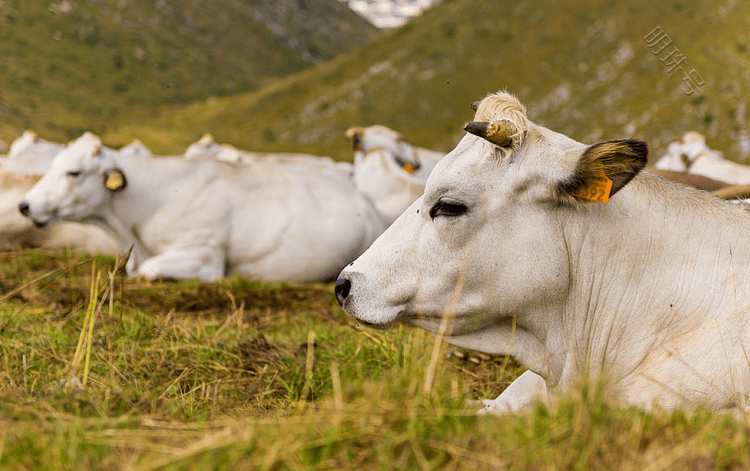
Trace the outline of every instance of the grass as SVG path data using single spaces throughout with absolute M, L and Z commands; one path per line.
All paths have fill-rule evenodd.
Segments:
M 238 276 L 211 283 L 192 281 L 176 283 L 123 279 L 113 258 L 41 250 L 0 254 L 0 469 L 43 470 L 344 469 L 744 469 L 750 466 L 748 423 L 705 411 L 654 413 L 616 406 L 596 387 L 583 388 L 553 408 L 539 407 L 525 413 L 501 418 L 478 416 L 468 399 L 495 397 L 523 370 L 510 358 L 489 356 L 443 346 L 437 364 L 429 365 L 435 339 L 418 329 L 400 328 L 389 331 L 362 330 L 337 307 L 330 285 L 294 285 L 254 282 Z M 434 365 L 435 382 L 425 390 L 425 376 Z

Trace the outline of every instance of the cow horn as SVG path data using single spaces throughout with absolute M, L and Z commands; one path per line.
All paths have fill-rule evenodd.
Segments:
M 475 101 L 470 104 L 471 109 L 476 112 L 477 111 L 479 106 L 481 102 L 482 101 Z
M 501 147 L 506 147 L 512 144 L 513 141 L 512 136 L 518 132 L 517 128 L 511 121 L 503 119 L 489 122 L 482 122 L 478 121 L 470 122 L 464 125 L 464 130 L 480 137 L 488 141 Z

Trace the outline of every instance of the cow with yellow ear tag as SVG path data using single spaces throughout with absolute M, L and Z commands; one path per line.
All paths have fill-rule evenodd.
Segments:
M 354 153 L 354 183 L 358 190 L 369 197 L 381 212 L 394 220 L 415 200 L 423 193 L 426 180 L 435 164 L 443 157 L 443 153 L 413 146 L 407 143 L 401 134 L 383 125 L 373 125 L 368 127 L 355 127 L 348 129 L 346 134 L 351 140 Z
M 45 226 L 60 220 L 98 224 L 119 239 L 122 247 L 134 247 L 127 269 L 130 276 L 176 279 L 196 278 L 208 281 L 236 272 L 271 281 L 307 282 L 328 280 L 334 277 L 344 265 L 360 254 L 387 226 L 389 221 L 345 179 L 277 163 L 238 164 L 213 160 L 192 160 L 179 157 L 155 158 L 116 152 L 103 146 L 97 136 L 87 133 L 69 144 L 53 161 L 50 169 L 25 196 L 18 209 L 38 225 Z
M 618 401 L 646 408 L 706 407 L 712 410 L 745 410 L 750 402 L 750 237 L 750 212 L 745 205 L 736 205 L 643 171 L 649 150 L 645 142 L 629 138 L 586 145 L 530 121 L 520 100 L 503 91 L 483 98 L 457 147 L 437 164 L 426 183 L 424 195 L 414 202 L 367 251 L 342 271 L 335 287 L 337 299 L 347 313 L 366 326 L 383 329 L 405 322 L 439 335 L 451 344 L 494 354 L 510 354 L 529 369 L 495 399 L 484 401 L 484 412 L 500 414 L 525 408 L 537 401 L 552 402 L 587 380 L 602 381 Z

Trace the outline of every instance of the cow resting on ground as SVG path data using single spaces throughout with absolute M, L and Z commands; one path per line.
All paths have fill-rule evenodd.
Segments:
M 432 171 L 424 193 L 365 253 L 343 270 L 336 284 L 336 295 L 345 311 L 366 325 L 384 329 L 402 321 L 443 335 L 452 344 L 494 354 L 511 354 L 528 369 L 496 399 L 485 401 L 486 411 L 503 414 L 569 391 L 581 380 L 602 379 L 621 402 L 646 407 L 690 407 L 701 404 L 715 410 L 747 408 L 750 397 L 750 244 L 750 213 L 745 205 L 732 204 L 641 171 L 647 160 L 647 144 L 632 139 L 585 145 L 529 121 L 521 103 L 504 92 L 483 99 L 465 137 Z
M 133 253 L 127 267 L 129 275 L 161 278 L 214 280 L 228 273 L 237 272 L 261 279 L 306 282 L 330 279 L 348 262 L 360 254 L 387 226 L 388 222 L 367 199 L 356 192 L 351 185 L 323 175 L 295 171 L 276 165 L 240 165 L 211 160 L 193 161 L 181 158 L 149 158 L 121 155 L 102 146 L 99 138 L 87 133 L 71 144 L 55 158 L 49 171 L 27 194 L 19 209 L 40 226 L 60 220 L 91 222 L 100 225 L 122 240 L 124 246 L 133 246 Z
M 694 131 L 689 131 L 681 139 L 670 144 L 667 153 L 658 160 L 653 166 L 657 169 L 668 170 L 704 176 L 731 185 L 743 185 L 750 184 L 750 166 L 744 165 L 725 159 L 722 153 L 711 149 L 707 146 L 705 137 Z
M 404 141 L 401 134 L 383 125 L 373 125 L 368 127 L 355 127 L 348 129 L 346 134 L 352 141 L 352 146 L 355 154 L 354 163 L 354 182 L 357 189 L 371 198 L 379 210 L 394 220 L 415 200 L 422 195 L 427 178 L 436 164 L 445 154 L 413 146 Z
M 65 146 L 59 144 L 47 141 L 41 138 L 35 133 L 27 130 L 11 144 L 9 152 L 6 157 L 0 160 L 0 170 L 20 174 L 29 174 L 40 175 L 46 172 L 54 156 L 62 150 Z
M 211 134 L 204 134 L 201 138 L 186 149 L 185 158 L 190 159 L 211 159 L 236 163 L 247 163 L 262 162 L 286 165 L 288 167 L 304 171 L 310 171 L 322 173 L 337 178 L 347 180 L 351 179 L 353 172 L 353 165 L 347 162 L 337 162 L 329 157 L 306 154 L 290 153 L 252 152 L 240 150 L 230 145 L 216 143 Z

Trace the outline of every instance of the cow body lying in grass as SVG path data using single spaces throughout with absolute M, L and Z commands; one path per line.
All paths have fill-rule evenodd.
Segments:
M 47 141 L 41 138 L 36 133 L 27 130 L 11 144 L 8 154 L 0 159 L 0 170 L 17 174 L 27 174 L 40 175 L 46 172 L 52 160 L 57 153 L 64 149 L 63 145 Z
M 666 154 L 659 159 L 654 165 L 656 169 L 676 171 L 699 175 L 732 185 L 745 185 L 750 184 L 750 166 L 741 164 L 725 159 L 724 155 L 720 152 L 709 148 L 703 135 L 694 131 L 688 131 L 680 140 L 670 143 Z
M 216 143 L 212 135 L 206 134 L 197 141 L 189 146 L 183 156 L 188 159 L 211 159 L 236 163 L 267 163 L 283 165 L 296 170 L 316 172 L 344 180 L 351 180 L 353 173 L 353 167 L 351 163 L 345 162 L 336 162 L 331 157 L 307 154 L 276 152 L 253 152 L 240 150 L 230 145 Z
M 514 97 L 502 92 L 483 99 L 466 135 L 452 152 L 439 162 L 428 179 L 425 192 L 364 254 L 342 271 L 336 285 L 337 298 L 347 312 L 365 325 L 384 329 L 402 321 L 443 335 L 452 344 L 494 354 L 511 354 L 529 369 L 496 399 L 485 401 L 486 411 L 498 413 L 520 409 L 537 400 L 547 400 L 549 393 L 567 393 L 582 379 L 604 379 L 621 402 L 649 408 L 704 405 L 715 410 L 745 407 L 750 393 L 750 268 L 750 213 L 741 205 L 734 205 L 641 171 L 647 160 L 647 144 L 632 140 L 585 145 L 528 121 L 523 107 Z
M 27 194 L 19 209 L 38 225 L 45 225 L 61 219 L 99 224 L 134 249 L 127 267 L 129 275 L 161 278 L 213 280 L 233 272 L 267 280 L 306 282 L 332 279 L 346 263 L 358 256 L 387 226 L 388 222 L 364 196 L 359 195 L 351 184 L 310 172 L 298 172 L 282 166 L 261 164 L 242 165 L 212 160 L 195 161 L 176 157 L 153 158 L 121 155 L 102 146 L 99 138 L 87 133 L 72 143 L 53 160 L 51 168 Z

